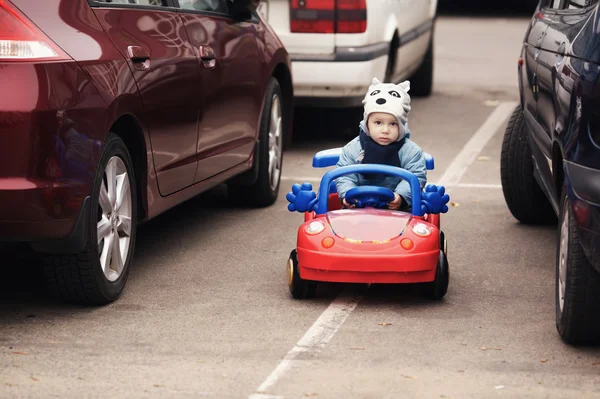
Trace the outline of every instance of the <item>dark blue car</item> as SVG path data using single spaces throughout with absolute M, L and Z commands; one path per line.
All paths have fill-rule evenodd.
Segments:
M 568 343 L 596 342 L 600 340 L 600 29 L 599 0 L 541 0 L 526 32 L 518 66 L 520 104 L 515 110 L 506 128 L 501 157 L 501 173 L 504 196 L 511 213 L 522 223 L 555 223 L 558 215 L 556 270 L 556 325 L 561 337 Z

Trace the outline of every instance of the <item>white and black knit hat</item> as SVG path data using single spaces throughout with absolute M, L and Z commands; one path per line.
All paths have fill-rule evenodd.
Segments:
M 383 83 L 376 78 L 374 78 L 362 102 L 364 105 L 364 110 L 363 121 L 361 121 L 360 126 L 368 135 L 369 133 L 367 123 L 368 118 L 371 113 L 381 112 L 393 115 L 398 119 L 399 127 L 399 136 L 398 141 L 404 138 L 406 133 L 405 128 L 409 111 L 411 110 L 411 100 L 408 92 L 410 89 L 410 81 L 405 81 L 399 84 L 387 83 Z

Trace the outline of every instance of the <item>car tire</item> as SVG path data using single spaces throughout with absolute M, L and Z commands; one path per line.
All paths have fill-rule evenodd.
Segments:
M 44 255 L 44 270 L 51 294 L 61 299 L 84 304 L 101 305 L 112 302 L 119 297 L 126 283 L 134 251 L 137 228 L 137 189 L 132 161 L 126 145 L 120 137 L 109 132 L 102 148 L 97 169 L 94 176 L 91 188 L 91 205 L 89 210 L 85 249 L 81 253 L 57 255 L 51 254 Z M 113 182 L 113 186 L 106 186 L 109 181 Z M 120 256 L 115 256 L 117 249 Z
M 557 329 L 562 339 L 569 344 L 590 343 L 600 342 L 600 316 L 598 312 L 600 308 L 600 275 L 592 266 L 586 256 L 581 245 L 576 221 L 572 212 L 572 206 L 565 188 L 563 187 L 560 212 L 560 221 L 557 238 L 556 275 L 555 293 L 556 305 L 556 323 Z
M 239 184 L 233 182 L 228 184 L 228 192 L 231 199 L 237 203 L 259 207 L 271 205 L 276 201 L 279 189 L 282 166 L 285 121 L 283 119 L 283 99 L 281 89 L 277 80 L 271 76 L 266 91 L 266 97 L 262 114 L 259 132 L 258 152 L 257 174 L 256 179 L 251 185 Z
M 287 266 L 288 284 L 290 293 L 294 299 L 307 299 L 316 297 L 317 286 L 317 282 L 305 280 L 300 277 L 298 267 L 297 254 L 297 250 L 292 250 L 289 257 Z
M 501 153 L 501 182 L 505 201 L 512 215 L 523 224 L 553 224 L 557 221 L 555 213 L 549 201 L 539 186 L 534 176 L 534 164 L 527 138 L 527 129 L 521 107 L 517 106 L 513 112 L 505 130 Z
M 433 86 L 434 58 L 434 51 L 433 28 L 432 30 L 432 35 L 429 42 L 428 48 L 422 63 L 410 79 L 411 86 L 410 91 L 413 96 L 428 96 L 431 94 Z

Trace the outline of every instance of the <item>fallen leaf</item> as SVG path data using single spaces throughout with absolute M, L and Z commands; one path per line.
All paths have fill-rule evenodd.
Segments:
M 494 107 L 500 104 L 499 100 L 486 100 L 484 103 L 484 105 L 490 107 Z
M 30 378 L 34 381 L 38 381 L 40 380 L 32 376 Z
M 414 376 L 404 375 L 400 375 L 403 377 L 409 379 L 416 379 L 418 378 Z
M 479 156 L 475 159 L 477 159 L 477 161 L 488 161 L 492 158 L 488 156 Z
M 154 387 L 162 387 L 162 385 L 158 384 L 153 384 Z
M 318 393 L 305 393 L 304 395 L 305 397 L 309 397 L 318 396 Z
M 489 350 L 496 350 L 500 351 L 502 350 L 501 348 L 497 348 L 491 347 L 490 348 L 486 347 L 481 347 L 480 349 L 484 351 Z
M 494 389 L 503 389 L 506 387 L 503 385 L 499 385 L 494 387 L 496 388 Z
M 355 350 L 365 350 L 365 348 L 363 347 L 352 347 L 348 349 Z
M 387 326 L 392 325 L 392 323 L 384 322 L 380 323 L 378 323 L 378 325 L 383 326 Z
M 28 353 L 27 352 L 23 352 L 15 351 L 16 352 L 12 352 L 12 354 L 21 355 L 28 355 Z
M 541 364 L 542 363 L 545 363 L 549 360 L 547 359 L 540 359 Z
M 596 362 L 592 363 L 593 366 L 598 365 L 600 365 L 600 362 Z
M 460 205 L 459 203 L 455 202 L 451 202 L 451 206 L 455 207 L 459 207 Z
M 464 370 L 458 370 L 459 373 L 464 373 Z

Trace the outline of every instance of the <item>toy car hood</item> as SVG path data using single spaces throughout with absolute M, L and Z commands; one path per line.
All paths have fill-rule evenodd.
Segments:
M 371 241 L 384 242 L 395 238 L 402 234 L 407 225 L 412 220 L 412 215 L 409 213 L 369 208 L 363 209 L 346 209 L 327 212 L 327 217 L 330 225 L 335 235 L 343 239 L 355 241 L 367 242 Z

